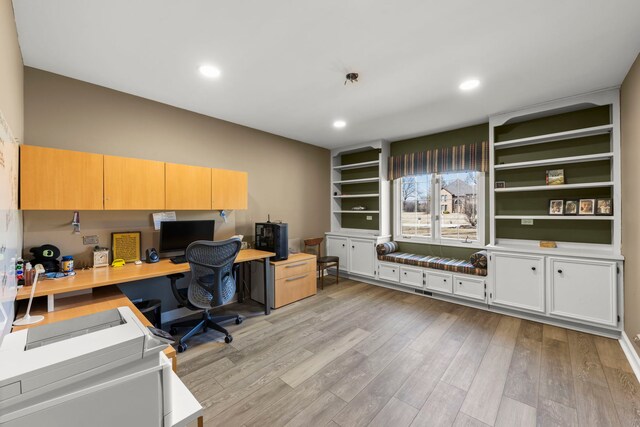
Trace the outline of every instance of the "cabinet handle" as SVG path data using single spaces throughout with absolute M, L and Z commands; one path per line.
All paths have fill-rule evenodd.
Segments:
M 444 282 L 448 281 L 446 280 L 448 279 L 443 279 Z
M 289 282 L 297 280 L 304 278 L 308 276 L 308 274 L 304 274 L 306 275 L 303 275 L 291 278 L 286 279 L 286 282 Z
M 404 271 L 404 275 L 407 275 L 406 271 L 405 273 Z
M 463 285 L 463 282 L 459 282 L 459 285 Z
M 563 272 L 563 270 L 559 269 L 557 272 L 560 274 L 564 273 Z
M 300 266 L 305 265 L 308 263 L 306 262 L 302 262 L 293 264 L 289 265 L 286 265 L 285 268 L 292 268 Z
M 536 271 L 536 267 L 531 267 L 532 272 L 533 271 Z
M 345 244 L 342 244 L 342 247 L 345 247 Z

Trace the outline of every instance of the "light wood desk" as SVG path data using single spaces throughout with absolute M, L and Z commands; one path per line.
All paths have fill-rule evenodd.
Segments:
M 34 297 L 48 296 L 48 311 L 54 311 L 54 295 L 64 293 L 96 288 L 182 273 L 188 272 L 190 268 L 188 263 L 174 264 L 168 259 L 164 259 L 152 264 L 144 263 L 137 265 L 131 263 L 121 267 L 106 267 L 77 271 L 75 276 L 52 280 L 43 280 L 38 282 Z M 274 253 L 252 249 L 240 250 L 234 263 L 240 263 L 269 258 L 276 255 Z M 17 291 L 16 300 L 29 299 L 31 287 L 23 287 Z M 271 292 L 270 280 L 265 280 L 265 295 Z M 270 314 L 270 308 L 267 303 L 265 307 L 265 314 Z M 269 279 L 270 275 L 264 274 Z M 265 268 L 269 265 L 267 261 Z

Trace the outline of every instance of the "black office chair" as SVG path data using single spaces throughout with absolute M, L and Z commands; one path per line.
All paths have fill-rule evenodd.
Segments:
M 187 348 L 186 340 L 200 332 L 205 332 L 210 328 L 225 334 L 225 343 L 231 343 L 233 338 L 227 330 L 217 323 L 235 320 L 236 324 L 242 323 L 243 318 L 236 314 L 214 316 L 210 313 L 211 309 L 222 305 L 230 301 L 236 292 L 236 276 L 237 268 L 234 268 L 234 261 L 241 247 L 241 241 L 237 238 L 232 238 L 224 241 L 195 241 L 187 247 L 185 256 L 190 265 L 191 273 L 191 280 L 189 286 L 183 289 L 178 289 L 176 285 L 177 280 L 171 280 L 171 287 L 175 297 L 181 305 L 195 311 L 202 310 L 202 318 L 179 322 L 172 324 L 170 331 L 172 335 L 177 333 L 176 328 L 185 327 L 193 327 L 179 341 L 178 352 L 184 352 Z

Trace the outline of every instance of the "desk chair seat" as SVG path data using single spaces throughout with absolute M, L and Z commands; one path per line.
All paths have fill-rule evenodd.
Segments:
M 324 289 L 324 273 L 325 269 L 336 266 L 336 284 L 339 284 L 339 257 L 335 256 L 322 256 L 322 251 L 321 246 L 323 238 L 304 239 L 304 252 L 311 254 L 316 255 L 317 259 L 316 269 L 319 273 L 321 284 L 321 289 Z
M 186 327 L 192 328 L 180 339 L 178 345 L 178 352 L 184 352 L 187 348 L 186 341 L 199 332 L 205 332 L 209 329 L 214 329 L 224 334 L 226 343 L 232 342 L 233 338 L 226 329 L 218 324 L 234 320 L 237 325 L 244 320 L 237 314 L 213 316 L 211 310 L 229 302 L 234 296 L 236 289 L 236 280 L 238 268 L 234 266 L 234 261 L 240 249 L 241 243 L 239 239 L 234 238 L 217 242 L 209 241 L 197 241 L 190 244 L 186 251 L 186 258 L 190 265 L 191 273 L 191 281 L 188 287 L 183 289 L 177 288 L 177 280 L 185 275 L 180 274 L 170 276 L 173 294 L 180 305 L 195 311 L 202 311 L 201 319 L 195 319 L 173 323 L 170 330 L 171 334 L 177 334 L 177 328 Z

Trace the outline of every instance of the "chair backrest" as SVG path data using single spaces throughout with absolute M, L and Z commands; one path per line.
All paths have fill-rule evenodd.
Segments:
M 236 285 L 233 270 L 234 261 L 241 247 L 241 241 L 237 238 L 233 238 L 223 241 L 195 241 L 186 248 L 186 258 L 189 263 L 191 271 L 191 279 L 188 289 L 188 300 L 194 306 L 205 309 L 222 305 L 231 300 L 236 290 Z
M 322 256 L 321 251 L 321 246 L 323 239 L 322 237 L 318 238 L 306 239 L 304 241 L 304 250 L 303 252 L 310 254 L 317 255 L 315 256 L 320 257 Z

